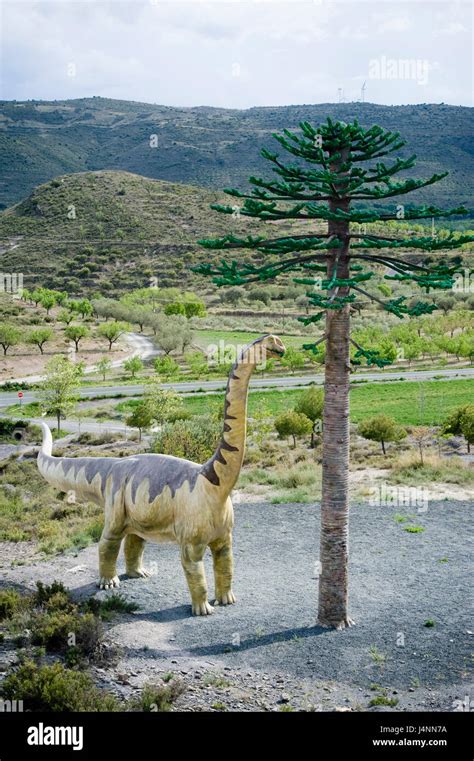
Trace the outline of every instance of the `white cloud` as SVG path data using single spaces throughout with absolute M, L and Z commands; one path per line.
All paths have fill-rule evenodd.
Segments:
M 159 0 L 155 5 L 147 0 L 21 2 L 4 1 L 2 16 L 2 98 L 62 99 L 95 95 L 181 106 L 204 105 L 239 107 L 337 100 L 339 86 L 344 88 L 347 100 L 360 98 L 358 82 L 366 80 L 370 59 L 382 57 L 439 60 L 439 70 L 431 72 L 422 97 L 427 102 L 471 103 L 469 38 L 460 46 L 459 35 L 472 28 L 469 7 L 463 3 L 452 5 L 446 0 L 396 2 L 375 0 L 360 2 L 296 0 L 193 2 Z M 389 103 L 411 103 L 420 101 L 420 89 L 410 82 L 371 83 L 365 99 Z M 76 77 L 67 76 L 68 63 L 76 64 Z M 437 39 L 439 29 L 444 31 L 443 47 Z M 240 64 L 239 76 L 234 75 L 233 63 Z

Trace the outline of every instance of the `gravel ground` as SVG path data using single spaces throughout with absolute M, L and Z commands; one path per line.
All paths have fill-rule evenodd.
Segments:
M 122 579 L 121 592 L 140 606 L 137 613 L 119 618 L 110 628 L 110 638 L 123 647 L 123 658 L 116 668 L 97 670 L 97 679 L 124 696 L 159 674 L 171 671 L 180 675 L 189 688 L 175 706 L 188 710 L 368 710 L 370 699 L 384 691 L 400 702 L 392 710 L 454 710 L 456 700 L 474 699 L 474 691 L 469 671 L 473 624 L 469 621 L 470 569 L 468 534 L 472 522 L 468 502 L 430 502 L 427 512 L 416 514 L 416 508 L 375 507 L 365 503 L 353 505 L 351 515 L 350 608 L 357 625 L 340 633 L 315 626 L 317 603 L 317 580 L 315 572 L 319 542 L 319 505 L 238 504 L 236 508 L 235 549 L 235 580 L 236 606 L 216 608 L 213 616 L 193 619 L 176 545 L 147 545 L 145 561 L 156 574 L 148 580 Z M 80 552 L 1 571 L 5 581 L 32 586 L 36 580 L 61 580 L 80 595 L 94 594 L 97 569 L 96 546 Z M 397 512 L 413 516 L 411 523 L 399 523 L 393 518 Z M 213 588 L 210 557 L 205 558 L 211 597 Z M 421 534 L 404 531 L 407 524 L 425 527 Z M 435 626 L 424 626 L 431 619 Z

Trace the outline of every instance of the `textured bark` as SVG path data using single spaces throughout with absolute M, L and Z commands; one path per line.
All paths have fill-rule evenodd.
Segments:
M 353 624 L 348 614 L 348 530 L 349 508 L 348 478 L 349 472 L 349 400 L 350 366 L 349 342 L 350 330 L 350 308 L 347 304 L 343 309 L 327 310 L 326 317 L 325 398 L 323 417 L 323 443 L 320 566 L 318 623 L 323 626 L 342 628 Z M 349 223 L 330 221 L 328 233 L 336 235 L 343 241 L 343 247 L 328 260 L 327 277 L 333 277 L 337 255 L 337 276 L 344 279 L 349 276 Z M 330 201 L 330 208 L 348 210 L 349 201 Z M 348 296 L 348 288 L 339 288 L 337 296 Z

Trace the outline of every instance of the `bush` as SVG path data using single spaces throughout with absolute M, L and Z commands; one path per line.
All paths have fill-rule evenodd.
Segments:
M 44 585 L 41 581 L 37 581 L 36 584 L 37 589 L 33 597 L 33 605 L 45 607 L 51 611 L 58 610 L 71 609 L 73 605 L 70 592 L 61 582 L 53 581 L 51 585 Z
M 189 420 L 179 420 L 173 423 L 166 423 L 156 437 L 153 444 L 153 452 L 161 453 L 192 460 L 198 462 L 205 462 L 213 453 L 217 446 L 221 429 L 221 425 L 214 420 L 203 416 L 197 416 Z
M 317 425 L 321 420 L 323 415 L 324 399 L 324 392 L 322 388 L 317 388 L 313 386 L 304 391 L 298 399 L 294 409 L 298 413 L 305 415 L 312 422 L 311 447 L 314 448 L 316 443 L 315 437 L 317 430 Z
M 443 425 L 443 434 L 462 435 L 466 438 L 468 452 L 470 452 L 470 447 L 474 442 L 474 405 L 466 405 L 456 408 L 446 420 Z
M 162 712 L 169 711 L 173 703 L 187 688 L 181 680 L 172 679 L 165 684 L 159 685 L 149 684 L 145 686 L 142 692 L 138 697 L 131 700 L 129 705 L 131 711 L 149 711 Z
M 102 638 L 103 632 L 100 620 L 91 613 L 80 614 L 77 609 L 71 611 L 59 610 L 34 613 L 30 620 L 31 638 L 32 644 L 43 645 L 48 652 L 65 652 L 73 643 L 83 657 L 91 657 Z M 72 634 L 74 638 L 74 643 L 70 642 Z
M 21 595 L 16 589 L 8 589 L 0 590 L 0 620 L 10 618 L 13 614 L 18 612 L 25 607 L 25 597 Z
M 310 432 L 313 426 L 311 420 L 304 414 L 291 410 L 280 414 L 275 420 L 275 427 L 281 439 L 292 436 L 293 440 L 293 447 L 296 448 L 296 437 L 304 435 Z
M 61 663 L 55 663 L 51 665 L 38 665 L 32 660 L 26 660 L 12 673 L 5 678 L 0 688 L 1 695 L 5 699 L 25 701 L 29 711 L 68 712 L 97 712 L 116 711 L 120 710 L 120 704 L 115 697 L 98 689 L 89 675 L 81 672 L 68 670 Z
M 139 607 L 136 603 L 125 600 L 126 598 L 119 594 L 114 593 L 107 596 L 103 601 L 96 598 L 89 598 L 84 605 L 84 609 L 89 612 L 99 616 L 105 620 L 110 620 L 114 613 L 134 613 Z
M 359 425 L 359 434 L 366 439 L 381 443 L 382 450 L 384 455 L 386 454 L 385 443 L 399 441 L 406 436 L 406 430 L 397 424 L 394 419 L 386 415 L 380 414 L 363 421 Z

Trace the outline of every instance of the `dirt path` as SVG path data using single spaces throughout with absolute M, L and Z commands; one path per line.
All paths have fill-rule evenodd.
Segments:
M 181 675 L 190 687 L 176 705 L 188 709 L 287 710 L 303 708 L 317 710 L 367 710 L 376 692 L 369 687 L 375 683 L 400 702 L 393 710 L 454 710 L 456 703 L 474 695 L 469 679 L 469 654 L 473 628 L 468 619 L 470 568 L 467 538 L 472 522 L 467 502 L 431 502 L 427 512 L 406 511 L 416 518 L 410 523 L 425 528 L 422 533 L 408 533 L 393 517 L 399 509 L 354 504 L 351 517 L 351 612 L 358 625 L 343 632 L 326 631 L 314 625 L 316 614 L 316 549 L 319 544 L 319 506 L 304 505 L 239 504 L 236 508 L 235 551 L 235 591 L 239 601 L 233 607 L 216 609 L 213 616 L 193 619 L 176 545 L 148 545 L 144 558 L 155 575 L 147 580 L 122 579 L 121 592 L 140 606 L 137 613 L 125 616 L 110 626 L 109 637 L 124 648 L 124 657 L 116 668 L 96 671 L 97 679 L 125 696 L 144 682 L 170 670 Z M 61 580 L 80 596 L 96 593 L 97 547 L 90 547 L 76 554 L 2 570 L 2 584 L 15 583 L 31 587 L 36 580 Z M 208 556 L 206 564 L 212 599 L 211 563 Z M 122 557 L 118 569 L 123 572 Z

